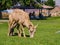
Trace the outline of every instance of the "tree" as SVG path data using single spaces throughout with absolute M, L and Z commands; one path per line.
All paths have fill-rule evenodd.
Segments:
M 49 6 L 53 6 L 54 7 L 55 6 L 55 2 L 53 0 L 49 0 L 46 2 L 44 3 Z
M 41 6 L 40 2 L 39 4 L 34 1 L 38 1 L 39 3 L 39 0 L 0 0 L 0 10 L 5 10 L 3 9 L 12 8 L 10 7 L 18 3 L 16 2 L 18 2 L 23 6 L 27 6 L 25 7 L 29 6 L 32 6 L 36 8 L 40 7 Z
M 30 0 L 25 0 L 23 1 L 25 6 L 30 6 Z
M 43 6 L 37 1 L 41 1 L 39 0 L 32 0 L 31 3 L 34 8 L 39 8 Z
M 19 0 L 19 2 L 23 7 L 24 5 L 24 0 Z
M 6 8 L 10 8 L 12 5 L 12 0 L 7 0 L 6 3 Z
M 12 0 L 0 0 L 0 10 L 6 9 L 11 7 L 12 5 Z
M 38 2 L 39 4 L 37 4 L 35 1 L 37 1 L 37 0 L 21 0 L 19 1 L 22 4 L 22 6 L 26 6 L 27 8 L 28 6 L 30 7 L 30 6 L 35 8 L 38 8 L 41 7 L 41 4 Z M 39 0 L 38 0 L 39 1 Z

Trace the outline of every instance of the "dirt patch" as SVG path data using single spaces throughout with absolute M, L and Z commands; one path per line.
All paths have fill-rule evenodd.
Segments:
M 2 22 L 8 22 L 8 20 L 0 20 L 0 24 Z
M 2 23 L 0 22 L 0 24 L 4 24 Z

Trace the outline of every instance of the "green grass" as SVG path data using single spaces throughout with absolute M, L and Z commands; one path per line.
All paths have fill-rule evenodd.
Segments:
M 5 22 L 1 24 L 0 25 L 0 45 L 60 45 L 60 32 L 58 33 L 55 32 L 60 31 L 60 17 L 50 17 L 52 18 L 48 18 L 47 20 L 32 20 L 32 21 L 35 26 L 38 22 L 38 25 L 34 38 L 28 38 L 30 37 L 23 38 L 25 37 L 12 36 L 8 37 L 10 36 L 7 36 L 8 30 L 8 24 L 9 23 Z M 30 34 L 27 32 L 29 31 L 25 29 L 26 34 Z M 15 29 L 15 31 L 16 31 L 16 30 Z

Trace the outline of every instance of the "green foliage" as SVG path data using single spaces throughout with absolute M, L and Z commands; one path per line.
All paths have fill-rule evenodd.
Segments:
M 40 0 L 37 0 L 37 4 L 34 0 L 32 0 L 31 3 L 34 8 L 41 8 L 42 6 L 38 1 Z
M 46 2 L 44 3 L 49 6 L 53 6 L 54 7 L 55 6 L 55 2 L 53 0 L 49 0 Z
M 41 8 L 43 6 L 40 4 L 34 4 L 34 7 L 37 8 Z
M 34 0 L 0 0 L 0 10 L 6 9 L 9 8 L 14 5 L 18 2 L 23 6 L 30 6 L 31 5 L 36 8 L 38 8 L 42 5 L 39 3 L 40 4 L 35 4 Z M 38 0 L 37 0 L 38 2 L 40 1 Z
M 19 2 L 23 7 L 24 5 L 24 0 L 19 0 Z
M 25 0 L 25 6 L 30 6 L 30 0 Z
M 12 0 L 1 0 L 0 2 L 1 6 L 0 4 L 0 10 L 6 9 L 11 7 L 12 5 Z
M 10 8 L 12 5 L 12 1 L 11 0 L 7 0 L 6 3 L 6 8 Z
M 36 8 L 40 8 L 41 6 L 40 2 L 39 4 L 35 4 L 34 0 L 19 0 L 20 4 L 23 6 L 30 6 L 31 5 Z

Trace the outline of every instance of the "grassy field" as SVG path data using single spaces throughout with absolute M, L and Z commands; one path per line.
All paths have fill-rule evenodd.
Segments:
M 60 31 L 59 33 L 60 29 L 60 17 L 52 17 L 54 18 L 50 17 L 52 18 L 47 18 L 47 20 L 32 20 L 32 21 L 35 26 L 37 23 L 39 24 L 36 31 L 34 38 L 28 38 L 30 37 L 23 38 L 25 37 L 12 36 L 8 37 L 10 36 L 7 36 L 8 30 L 8 23 L 6 22 L 2 23 L 4 22 L 0 22 L 0 45 L 60 45 Z M 29 34 L 27 29 L 25 28 L 26 35 L 27 34 Z M 15 31 L 16 33 L 16 30 Z

